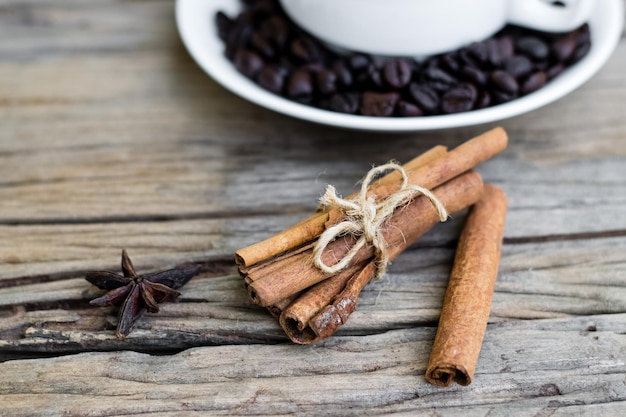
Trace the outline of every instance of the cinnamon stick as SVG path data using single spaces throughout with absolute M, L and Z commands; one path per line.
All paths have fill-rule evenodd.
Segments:
M 310 320 L 325 307 L 332 303 L 346 287 L 346 284 L 350 281 L 364 269 L 371 261 L 364 264 L 358 264 L 344 270 L 328 279 L 321 282 L 309 288 L 291 302 L 284 310 L 280 316 L 280 323 L 291 339 L 301 344 L 299 333 L 305 330 L 309 324 Z M 289 328 L 293 328 L 293 332 L 288 331 Z
M 453 178 L 483 162 L 505 149 L 508 141 L 506 133 L 502 128 L 495 128 L 460 145 L 446 154 L 435 158 L 424 165 L 420 165 L 415 169 L 406 169 L 410 183 L 431 189 Z M 266 240 L 242 249 L 236 252 L 236 263 L 243 269 L 301 245 L 320 235 L 325 229 L 330 218 L 334 221 L 342 216 L 337 210 L 330 210 L 313 215 L 288 229 Z M 379 202 L 397 190 L 398 181 L 390 181 L 379 186 L 372 187 L 370 193 L 376 195 Z M 423 158 L 429 158 L 440 152 L 435 148 L 425 154 Z
M 356 307 L 360 292 L 372 278 L 376 270 L 375 261 L 371 259 L 373 253 L 371 248 L 364 248 L 357 258 L 366 260 L 365 266 L 353 266 L 307 290 L 282 312 L 279 322 L 292 341 L 303 344 L 314 343 L 332 334 L 345 322 Z M 398 255 L 439 221 L 436 210 L 425 197 L 419 197 L 400 209 L 384 224 L 384 235 L 389 247 L 390 260 Z M 433 192 L 450 213 L 456 212 L 473 204 L 479 199 L 483 189 L 482 179 L 476 172 L 470 171 L 436 188 Z M 317 274 L 321 275 L 318 269 L 313 269 Z M 333 299 L 328 295 L 336 294 Z
M 262 306 L 274 304 L 280 300 L 320 282 L 329 277 L 314 265 L 311 252 L 305 251 L 285 259 L 277 259 L 268 264 L 254 266 L 249 269 L 247 278 L 249 295 L 252 301 Z M 411 243 L 439 221 L 438 214 L 430 202 L 425 197 L 421 196 L 404 206 L 399 208 L 383 225 L 383 235 L 389 248 L 397 247 L 405 247 L 407 242 Z M 456 206 L 460 193 L 469 181 L 465 178 L 472 177 L 480 177 L 476 173 L 470 172 L 468 177 L 461 175 L 462 181 L 452 181 L 433 190 L 435 195 L 450 213 L 459 210 Z M 322 259 L 326 265 L 332 265 L 344 257 L 358 239 L 352 235 L 347 235 L 330 243 L 322 254 Z M 373 247 L 364 245 L 352 261 L 352 265 L 363 262 L 373 256 Z
M 274 318 L 279 319 L 282 313 L 294 300 L 298 298 L 298 294 L 294 294 L 296 295 L 291 296 L 280 301 L 273 305 L 267 306 L 266 308 L 268 311 Z
M 472 381 L 489 316 L 492 298 L 499 265 L 507 205 L 506 196 L 500 188 L 485 184 L 484 194 L 470 212 L 460 238 L 447 290 L 445 295 L 437 332 L 425 376 L 432 385 L 447 386 L 454 381 L 461 385 L 468 385 Z
M 325 211 L 320 211 L 311 216 L 265 240 L 241 249 L 235 253 L 235 261 L 243 272 L 248 267 L 298 247 L 314 239 L 322 233 L 329 218 L 329 213 Z M 438 145 L 429 150 L 403 165 L 405 171 L 410 172 L 445 155 L 448 149 L 444 146 Z M 390 185 L 395 188 L 400 183 L 401 175 L 395 170 L 374 183 L 374 187 Z M 353 197 L 357 194 L 352 194 L 348 198 Z

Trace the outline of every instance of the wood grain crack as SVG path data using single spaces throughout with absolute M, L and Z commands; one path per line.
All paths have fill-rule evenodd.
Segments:
M 593 232 L 585 232 L 566 234 L 557 234 L 533 236 L 507 237 L 504 238 L 504 244 L 516 244 L 539 243 L 559 241 L 587 240 L 594 239 L 599 239 L 617 237 L 622 237 L 626 236 L 626 229 L 619 229 L 615 230 L 608 230 Z

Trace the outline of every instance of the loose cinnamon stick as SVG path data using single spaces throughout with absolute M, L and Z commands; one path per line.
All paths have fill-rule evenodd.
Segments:
M 487 324 L 499 264 L 507 204 L 506 196 L 500 188 L 486 184 L 484 194 L 470 212 L 460 238 L 454 263 L 444 301 L 438 328 L 425 376 L 432 385 L 447 386 L 454 381 L 461 385 L 469 385 L 472 380 Z
M 368 260 L 364 267 L 352 267 L 346 275 L 339 274 L 319 283 L 305 292 L 292 303 L 280 316 L 280 324 L 293 342 L 304 344 L 314 343 L 333 334 L 348 318 L 356 307 L 361 290 L 373 277 L 376 269 L 374 260 Z M 384 225 L 386 239 L 388 243 L 390 260 L 398 255 L 439 221 L 436 211 L 430 202 L 425 197 L 419 197 L 395 213 Z M 481 176 L 473 170 L 436 188 L 433 192 L 451 214 L 473 204 L 480 198 L 483 188 Z M 366 248 L 363 252 L 372 256 L 371 248 Z M 330 298 L 327 294 L 336 294 L 334 298 Z M 337 291 L 338 287 L 343 289 Z
M 311 251 L 305 251 L 284 260 L 278 259 L 258 267 L 253 266 L 249 269 L 247 278 L 249 295 L 252 301 L 262 306 L 269 306 L 329 277 L 314 265 Z M 383 236 L 389 248 L 400 247 L 404 248 L 439 222 L 438 214 L 430 201 L 422 195 L 397 210 L 383 225 Z M 467 191 L 482 191 L 482 183 L 477 173 L 471 171 L 434 189 L 433 193 L 450 213 L 460 210 L 468 205 L 463 197 Z M 356 236 L 347 235 L 330 243 L 322 254 L 322 259 L 326 265 L 332 265 L 343 258 L 356 241 Z M 363 246 L 352 260 L 352 266 L 365 261 L 374 255 L 372 246 Z M 480 183 L 480 188 L 476 188 L 475 182 Z
M 241 249 L 236 252 L 235 257 L 236 262 L 243 271 L 248 267 L 300 246 L 314 239 L 322 233 L 329 218 L 327 211 L 320 211 L 311 216 L 265 240 Z M 410 172 L 445 155 L 447 151 L 447 147 L 439 145 L 434 147 L 403 165 L 405 171 Z M 390 185 L 396 188 L 400 182 L 401 176 L 398 171 L 394 171 L 375 182 L 374 187 Z M 352 194 L 348 198 L 353 197 L 357 194 Z
M 426 188 L 431 189 L 453 178 L 483 162 L 505 149 L 508 141 L 506 133 L 502 128 L 495 128 L 466 142 L 444 155 L 436 158 L 416 169 L 408 169 L 409 183 L 416 184 Z M 329 218 L 335 219 L 340 217 L 341 213 L 335 210 L 328 212 L 322 212 L 308 218 L 286 230 L 266 240 L 242 249 L 236 252 L 236 261 L 241 268 L 246 268 L 258 262 L 299 246 L 319 235 L 324 231 Z M 384 185 L 373 187 L 370 192 L 376 195 L 379 201 L 387 197 L 397 190 L 397 183 L 389 184 L 382 183 Z M 439 152 L 433 149 L 426 154 L 433 153 Z

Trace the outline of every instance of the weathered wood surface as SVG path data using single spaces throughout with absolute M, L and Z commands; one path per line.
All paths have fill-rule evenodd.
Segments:
M 463 215 L 433 230 L 394 262 L 386 279 L 366 287 L 357 310 L 337 335 L 317 346 L 292 346 L 276 323 L 264 310 L 250 304 L 232 262 L 233 250 L 264 238 L 309 214 L 328 181 L 347 195 L 370 165 L 409 158 L 438 143 L 451 147 L 493 125 L 438 132 L 397 135 L 367 134 L 312 125 L 263 110 L 232 95 L 210 80 L 189 58 L 175 32 L 172 1 L 1 0 L 0 5 L 0 241 L 0 360 L 0 415 L 122 415 L 157 413 L 164 415 L 276 414 L 399 415 L 626 415 L 626 119 L 624 110 L 626 58 L 625 40 L 599 74 L 571 95 L 542 109 L 502 122 L 511 139 L 508 151 L 478 168 L 486 180 L 505 188 L 510 200 L 503 255 L 490 323 L 474 381 L 471 387 L 442 389 L 425 384 L 423 375 Z M 87 269 L 118 270 L 121 249 L 126 247 L 140 273 L 194 261 L 204 266 L 201 274 L 184 286 L 180 303 L 164 304 L 159 315 L 145 315 L 125 342 L 113 337 L 116 310 L 89 307 L 88 301 L 99 293 L 82 278 Z
M 481 366 L 470 388 L 441 389 L 426 383 L 423 376 L 434 334 L 434 328 L 416 328 L 389 331 L 376 335 L 335 337 L 315 346 L 269 345 L 227 346 L 191 349 L 171 357 L 153 356 L 133 352 L 87 353 L 59 358 L 8 362 L 3 365 L 3 372 L 20 377 L 5 382 L 2 392 L 5 402 L 18 405 L 10 411 L 16 416 L 63 414 L 67 409 L 82 416 L 141 414 L 159 411 L 163 415 L 331 415 L 378 415 L 394 412 L 403 415 L 480 416 L 491 414 L 519 416 L 536 415 L 574 415 L 578 413 L 620 415 L 626 405 L 626 345 L 623 340 L 626 329 L 626 314 L 606 316 L 495 324 L 489 327 L 481 354 Z M 561 357 L 554 357 L 555 340 L 559 340 Z

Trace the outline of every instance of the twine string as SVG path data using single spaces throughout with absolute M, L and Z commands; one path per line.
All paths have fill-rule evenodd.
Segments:
M 400 165 L 392 162 L 371 169 L 363 180 L 360 191 L 354 200 L 344 199 L 338 196 L 335 188 L 329 184 L 320 200 L 320 205 L 331 208 L 339 208 L 344 214 L 347 219 L 326 229 L 320 236 L 313 250 L 314 264 L 323 272 L 327 274 L 335 274 L 347 267 L 360 249 L 368 243 L 372 245 L 377 266 L 375 280 L 383 276 L 389 263 L 389 256 L 387 250 L 387 243 L 384 238 L 382 225 L 393 213 L 396 209 L 422 194 L 433 204 L 441 222 L 445 221 L 448 217 L 448 213 L 443 205 L 432 192 L 421 186 L 409 184 L 406 172 Z M 382 174 L 393 170 L 398 171 L 402 177 L 402 182 L 398 190 L 385 199 L 377 203 L 374 195 L 367 196 L 369 186 Z M 322 259 L 322 253 L 330 243 L 340 237 L 350 234 L 358 237 L 357 241 L 341 260 L 329 267 Z

